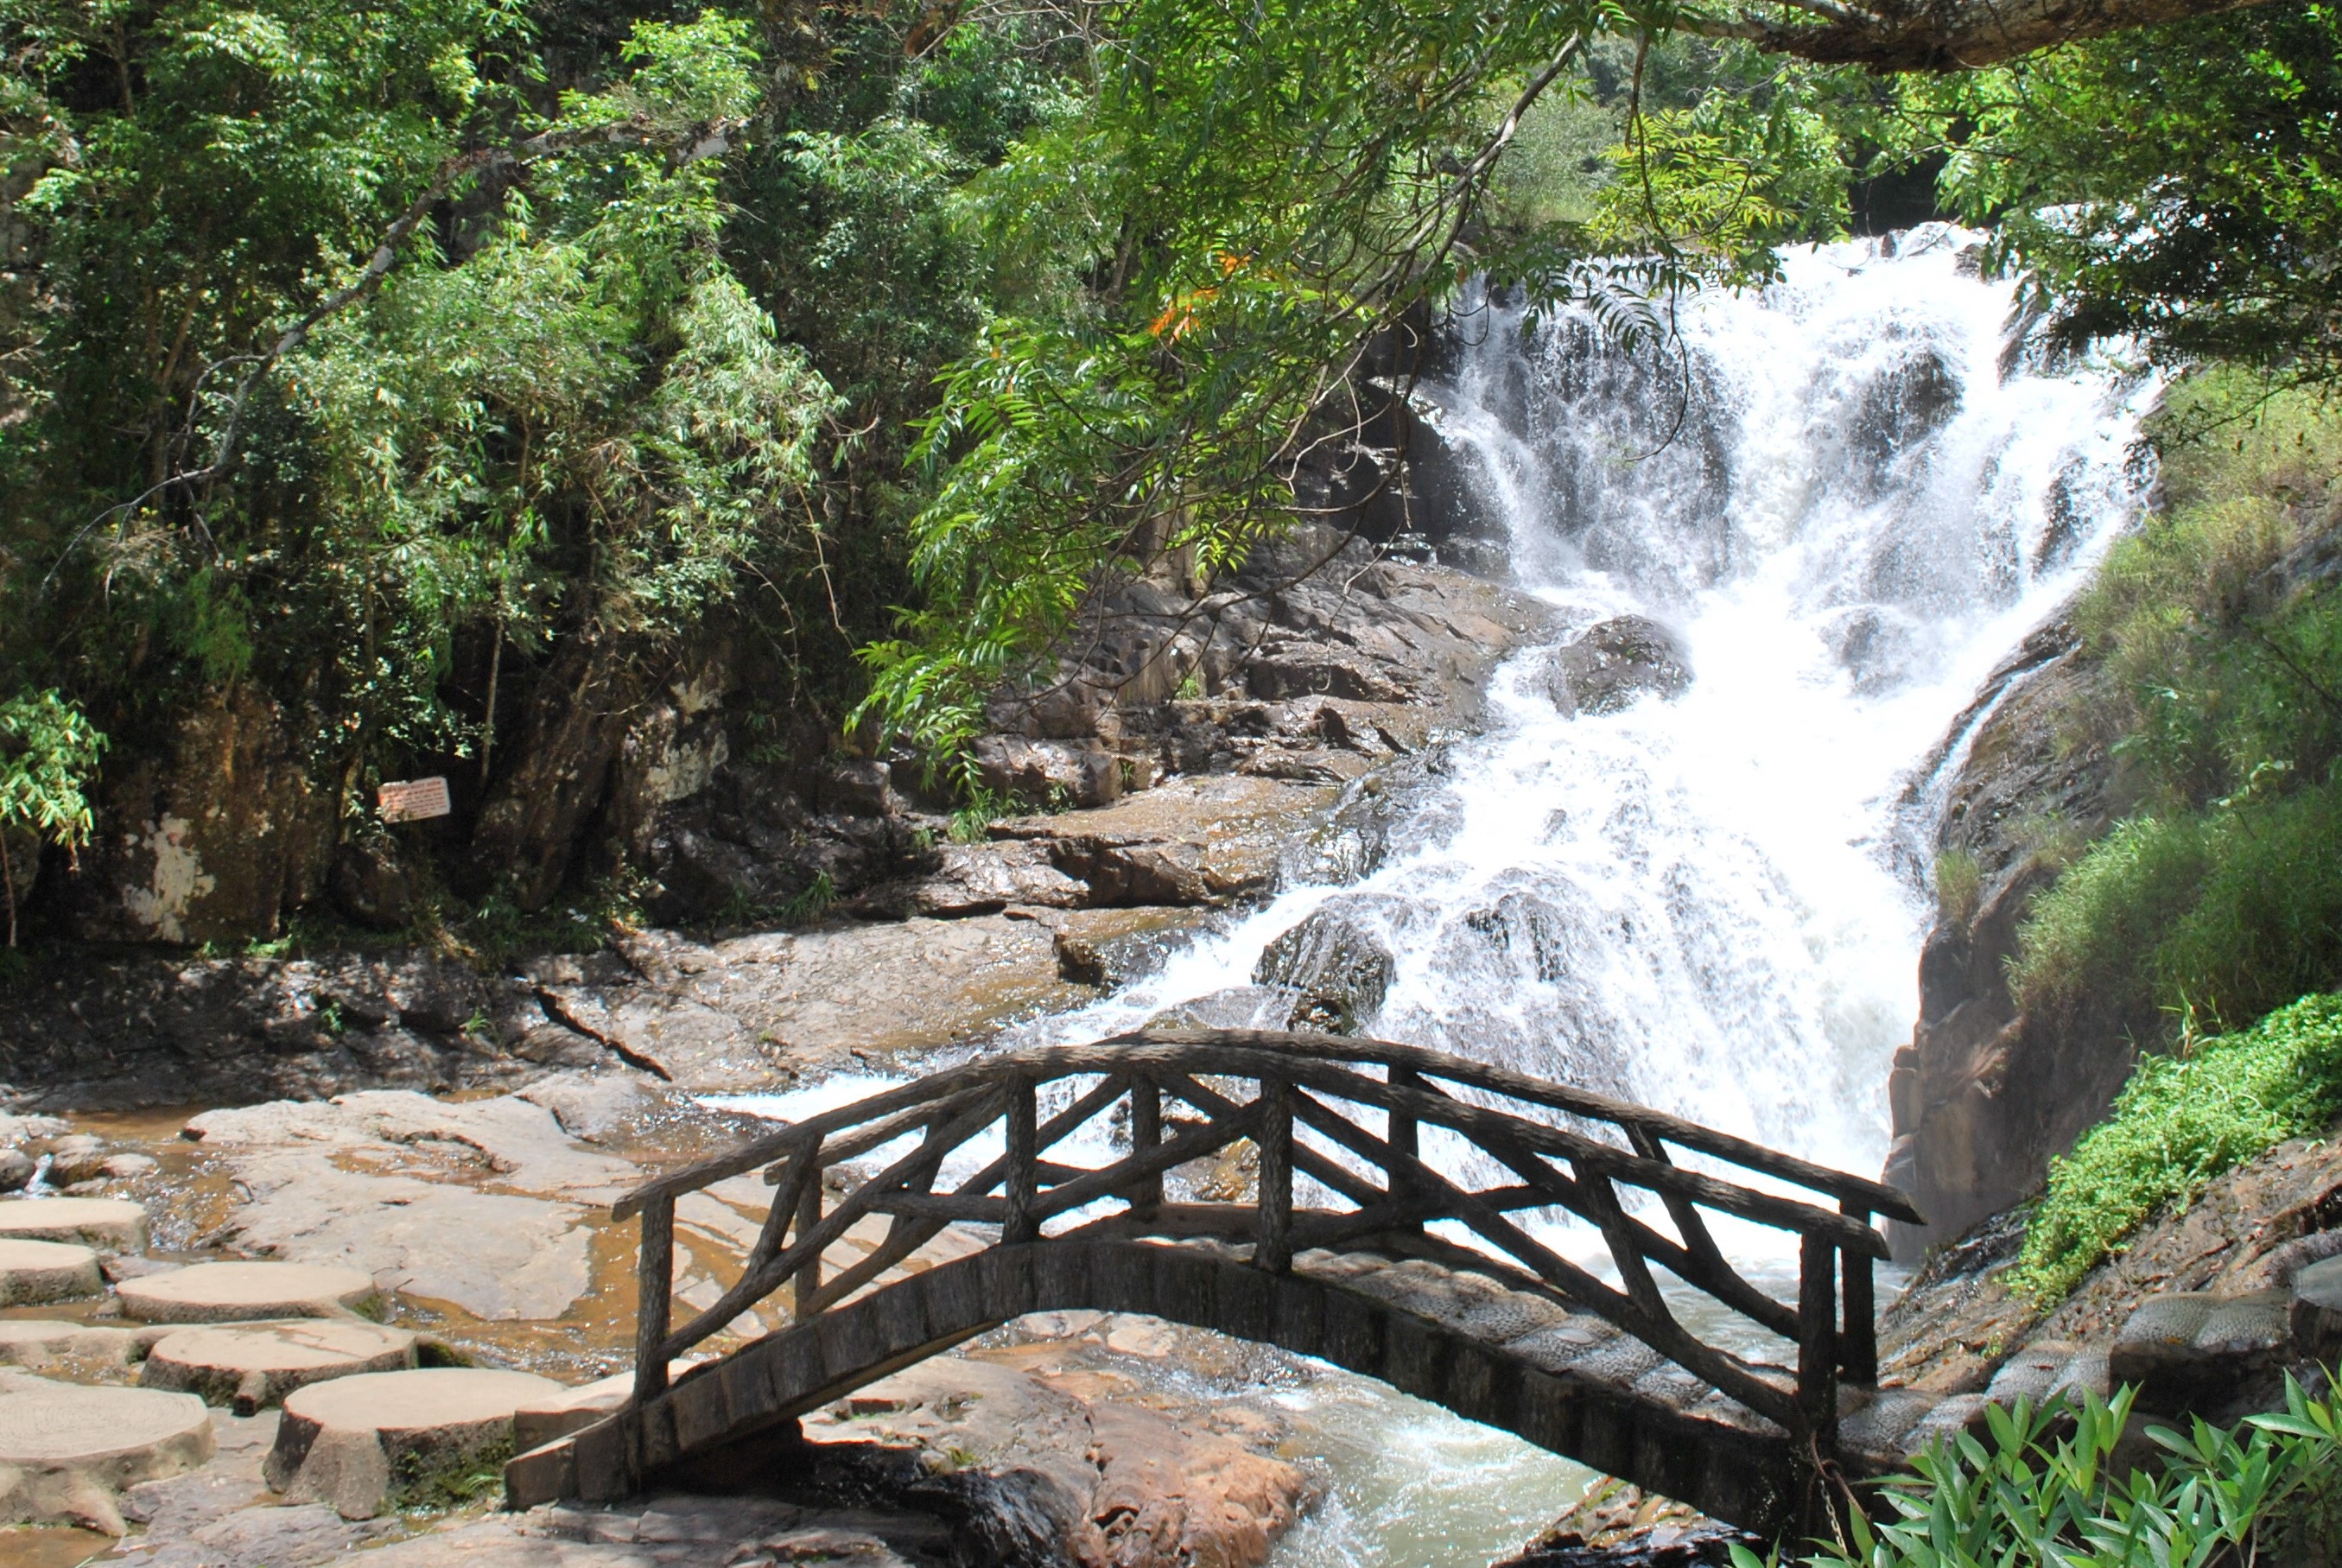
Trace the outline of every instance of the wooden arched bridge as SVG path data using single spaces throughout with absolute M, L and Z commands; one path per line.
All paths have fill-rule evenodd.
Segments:
M 1887 1471 L 1967 1408 L 1877 1383 L 1872 1263 L 1887 1254 L 1873 1215 L 1924 1223 L 1897 1190 L 1600 1094 L 1409 1046 L 1314 1034 L 1206 1030 L 1149 1034 L 987 1058 L 813 1117 L 639 1188 L 615 1209 L 642 1220 L 637 1353 L 634 1397 L 615 1414 L 507 1467 L 510 1501 L 615 1500 L 665 1473 L 712 1465 L 848 1392 L 1029 1312 L 1085 1308 L 1146 1313 L 1317 1356 L 1760 1533 L 1811 1527 L 1826 1469 L 1854 1479 Z M 679 1197 L 761 1166 L 776 1192 L 736 1283 L 686 1323 L 673 1323 L 675 1209 Z M 1796 1303 L 1774 1300 L 1737 1271 L 1710 1235 L 1710 1213 L 1794 1233 L 1801 1265 Z M 669 1363 L 785 1289 L 794 1299 L 790 1323 L 669 1382 Z M 1194 1202 L 1183 1169 L 1248 1143 L 1257 1168 L 1256 1202 Z M 1696 1333 L 1676 1310 L 1687 1291 L 1731 1312 L 1783 1345 L 1777 1364 L 1742 1358 L 1715 1342 L 1765 1339 Z M 1522 1221 L 1564 1213 L 1590 1223 L 1606 1245 L 1614 1283 L 1539 1240 Z M 896 1267 L 949 1226 L 996 1228 L 996 1243 L 917 1273 Z M 871 1215 L 890 1221 L 883 1243 L 832 1275 L 824 1258 Z M 1069 1139 L 1096 1122 L 1086 1145 L 1112 1152 L 1095 1169 L 1061 1162 Z M 882 1171 L 840 1184 L 841 1167 L 906 1146 Z

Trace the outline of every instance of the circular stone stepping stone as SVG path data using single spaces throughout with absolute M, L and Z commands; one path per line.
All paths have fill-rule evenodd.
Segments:
M 342 1376 L 401 1370 L 416 1364 L 415 1333 L 360 1321 L 327 1319 L 226 1327 L 194 1327 L 176 1330 L 155 1343 L 140 1372 L 140 1386 L 195 1393 L 210 1403 L 230 1405 L 239 1416 L 250 1416 L 305 1385 Z
M 120 1535 L 125 1528 L 115 1498 L 132 1484 L 195 1470 L 213 1457 L 216 1444 L 209 1411 L 200 1400 L 189 1395 L 131 1388 L 77 1385 L 11 1373 L 0 1375 L 0 1523 L 74 1522 Z
M 428 1503 L 438 1494 L 453 1496 L 469 1477 L 500 1464 L 513 1453 L 514 1413 L 524 1406 L 537 1406 L 566 1391 L 549 1379 L 516 1372 L 449 1368 L 378 1373 L 339 1378 L 297 1390 L 285 1400 L 275 1442 L 263 1469 L 267 1483 L 295 1502 L 324 1501 L 347 1519 L 367 1519 L 390 1507 Z
M 128 1200 L 93 1198 L 0 1199 L 0 1239 L 40 1240 L 86 1245 L 103 1253 L 142 1253 L 148 1242 L 148 1215 L 143 1204 Z
M 139 1321 L 156 1323 L 199 1323 L 339 1316 L 376 1302 L 381 1294 L 370 1273 L 341 1266 L 241 1261 L 202 1263 L 164 1273 L 123 1281 L 117 1291 L 125 1313 Z
M 39 1304 L 101 1295 L 105 1287 L 95 1252 L 86 1246 L 62 1243 L 0 1238 L 0 1306 Z
M 85 1360 L 97 1364 L 120 1365 L 128 1363 L 135 1334 L 117 1328 L 94 1328 L 86 1323 L 62 1320 L 0 1319 L 0 1365 L 39 1367 L 63 1360 Z

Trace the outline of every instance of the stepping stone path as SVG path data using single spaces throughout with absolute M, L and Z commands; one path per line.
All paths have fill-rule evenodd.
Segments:
M 378 1302 L 381 1294 L 372 1276 L 363 1271 L 337 1266 L 263 1262 L 225 1262 L 197 1264 L 168 1273 L 123 1281 L 116 1290 L 125 1314 L 149 1323 L 218 1323 L 285 1318 L 339 1317 Z
M 544 1406 L 569 1392 L 553 1380 L 516 1372 L 453 1368 L 390 1372 L 343 1377 L 299 1389 L 285 1400 L 278 1434 L 263 1473 L 269 1485 L 295 1502 L 325 1501 L 345 1519 L 366 1519 L 390 1508 L 451 1497 L 483 1472 L 489 1474 L 513 1453 L 515 1412 L 525 1406 Z
M 78 1523 L 118 1536 L 125 1529 L 115 1496 L 127 1486 L 194 1470 L 212 1458 L 216 1443 L 209 1412 L 201 1400 L 188 1395 L 131 1388 L 83 1386 L 13 1373 L 0 1374 L 0 1523 Z
M 143 1204 L 130 1200 L 91 1198 L 0 1199 L 0 1239 L 34 1240 L 73 1243 L 91 1247 L 102 1254 L 140 1253 L 147 1246 L 149 1233 L 148 1216 Z
M 141 1369 L 140 1386 L 197 1394 L 210 1403 L 230 1405 L 237 1415 L 249 1417 L 301 1387 L 336 1377 L 410 1369 L 416 1362 L 416 1337 L 413 1333 L 359 1321 L 327 1319 L 280 1323 L 178 1329 L 155 1342 Z
M 42 1304 L 101 1295 L 105 1283 L 99 1271 L 97 1253 L 87 1246 L 60 1242 L 0 1238 L 0 1306 Z

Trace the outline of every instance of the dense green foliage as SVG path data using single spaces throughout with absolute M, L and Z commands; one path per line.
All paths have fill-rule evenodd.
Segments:
M 902 595 L 900 456 L 937 368 L 968 346 L 982 313 L 974 246 L 950 211 L 971 175 L 1060 108 L 1072 49 L 1021 48 L 1012 23 L 905 58 L 906 18 L 845 6 L 644 13 L 461 0 L 380 13 L 286 0 L 132 8 L 13 0 L 0 7 L 0 103 L 16 262 L 0 302 L 0 690 L 56 685 L 143 745 L 198 693 L 251 682 L 286 705 L 317 774 L 350 788 L 411 761 L 475 756 L 490 741 L 499 680 L 508 705 L 564 639 L 638 663 L 730 615 L 801 692 L 853 693 L 852 654 Z
M 2323 401 L 2297 392 L 2264 401 L 2252 384 L 2230 375 L 2183 387 L 2163 417 L 2166 507 L 2116 549 L 2080 607 L 2080 624 L 2102 676 L 2074 720 L 2082 736 L 2109 744 L 2122 765 L 2120 785 L 2138 802 L 2134 814 L 2072 865 L 2030 914 L 2011 982 L 2021 1005 L 2053 1010 L 2090 1003 L 2118 1014 L 2197 1018 L 2212 1030 L 2237 1028 L 2293 998 L 2342 983 L 2342 607 L 2328 560 L 2342 498 L 2342 429 Z
M 1887 1485 L 1894 1518 L 1877 1524 L 1857 1513 L 1846 1537 L 1802 1559 L 1807 1568 L 2192 1568 L 2267 1563 L 2291 1568 L 2328 1568 L 2342 1557 L 2342 1412 L 2330 1398 L 2312 1399 L 2288 1377 L 2286 1413 L 2256 1417 L 2231 1432 L 2195 1419 L 2188 1433 L 2149 1427 L 2148 1434 L 2164 1453 L 2159 1467 L 2125 1469 L 2118 1450 L 2130 1421 L 2135 1391 L 2123 1388 L 2110 1403 L 2087 1392 L 2080 1402 L 1987 1406 L 1988 1443 L 1970 1434 L 1932 1446 L 1914 1462 L 1914 1475 Z M 1735 1568 L 1761 1568 L 1754 1553 L 1734 1547 Z
M 1914 125 L 1949 152 L 1941 185 L 1949 206 L 1974 220 L 1997 222 L 1996 256 L 2027 272 L 2033 304 L 2056 342 L 2071 348 L 2101 337 L 2133 337 L 2158 359 L 2180 365 L 2223 359 L 2322 380 L 2342 370 L 2342 297 L 2336 292 L 2342 258 L 2342 10 L 2323 3 L 2264 6 L 2038 55 L 2001 69 L 1915 84 L 1906 92 Z
M 53 690 L 0 700 L 0 901 L 5 901 L 7 946 L 17 945 L 17 894 L 9 837 L 14 833 L 71 848 L 88 841 L 94 817 L 85 792 L 105 744 L 105 738 Z
M 2342 1108 L 2342 996 L 2318 994 L 2273 1013 L 2247 1032 L 2184 1042 L 2173 1054 L 2144 1056 L 2107 1118 L 2085 1135 L 2068 1155 L 2052 1162 L 2046 1193 L 2030 1218 L 2019 1265 L 2009 1277 L 2010 1287 L 2046 1303 L 2058 1301 L 2137 1228 L 2166 1205 L 2185 1205 L 2210 1179 L 2288 1138 L 2323 1133 Z

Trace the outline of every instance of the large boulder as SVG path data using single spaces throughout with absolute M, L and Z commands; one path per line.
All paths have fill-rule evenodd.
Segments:
M 1082 741 L 1031 740 L 1011 734 L 979 737 L 969 753 L 985 787 L 1020 801 L 1087 808 L 1109 804 L 1123 794 L 1124 761 L 1094 739 Z
M 1333 899 L 1270 943 L 1253 970 L 1256 984 L 1287 988 L 1299 995 L 1293 1013 L 1293 1026 L 1354 1034 L 1378 1012 L 1396 973 L 1396 962 L 1374 918 L 1400 901 L 1353 895 Z
M 1650 618 L 1629 614 L 1601 622 L 1557 652 L 1545 677 L 1545 691 L 1563 714 L 1606 714 L 1621 710 L 1648 694 L 1672 699 L 1688 688 L 1691 679 L 1687 655 L 1673 633 Z

